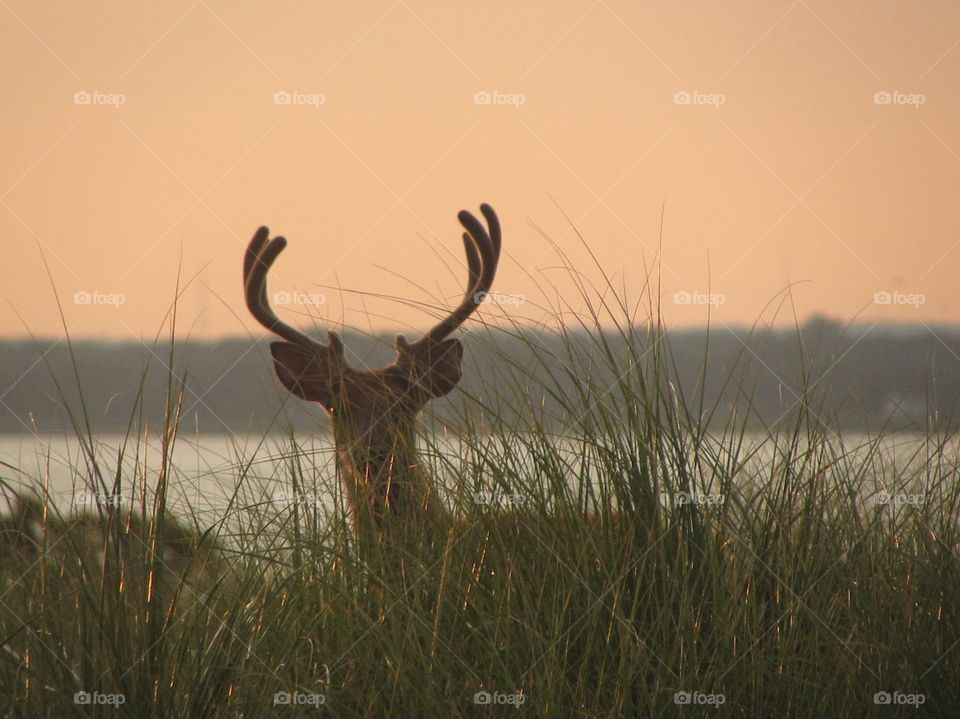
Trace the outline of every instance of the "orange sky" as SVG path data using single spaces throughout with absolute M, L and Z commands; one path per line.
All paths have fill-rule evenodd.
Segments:
M 960 257 L 960 3 L 868 3 L 810 1 L 485 3 L 467 11 L 458 3 L 399 0 L 334 7 L 312 2 L 276 2 L 56 3 L 45 0 L 0 2 L 0 86 L 5 108 L 0 126 L 0 222 L 5 260 L 0 336 L 62 333 L 45 257 L 72 336 L 153 337 L 174 297 L 178 268 L 187 287 L 180 300 L 178 323 L 198 337 L 261 333 L 242 305 L 240 271 L 243 246 L 263 223 L 291 241 L 271 276 L 271 292 L 302 293 L 278 312 L 290 319 L 371 329 L 427 327 L 430 305 L 458 299 L 464 274 L 456 211 L 488 201 L 499 211 L 505 231 L 504 254 L 495 287 L 504 301 L 483 311 L 490 320 L 508 313 L 523 322 L 544 321 L 544 303 L 583 312 L 564 260 L 597 284 L 601 273 L 565 217 L 573 222 L 608 277 L 636 300 L 659 259 L 663 318 L 670 324 L 729 323 L 753 322 L 791 282 L 798 317 L 819 313 L 842 319 L 960 322 L 956 275 Z

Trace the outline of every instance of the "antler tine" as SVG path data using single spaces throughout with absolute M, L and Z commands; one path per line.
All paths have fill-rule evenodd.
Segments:
M 480 209 L 486 220 L 489 228 L 489 233 L 488 237 L 494 249 L 494 255 L 493 262 L 490 273 L 485 285 L 481 288 L 480 286 L 476 287 L 476 291 L 488 292 L 491 287 L 498 264 L 501 248 L 501 230 L 499 220 L 492 207 L 483 202 Z M 483 227 L 476 223 L 479 227 L 480 231 L 483 232 Z
M 257 231 L 251 240 L 244 255 L 243 271 L 244 287 L 245 288 L 255 261 L 259 255 L 264 245 L 268 242 L 269 234 L 269 229 L 265 226 L 261 226 Z
M 462 236 L 465 252 L 467 257 L 468 271 L 468 277 L 467 286 L 468 288 L 476 286 L 481 274 L 482 268 L 482 261 L 477 249 L 474 241 L 468 232 L 464 232 Z
M 285 340 L 306 347 L 322 347 L 321 343 L 280 320 L 269 305 L 267 293 L 266 277 L 273 263 L 286 246 L 286 238 L 280 237 L 269 240 L 269 230 L 265 226 L 258 229 L 248 247 L 244 259 L 244 286 L 246 303 L 252 315 L 266 328 Z
M 465 295 L 459 306 L 414 344 L 419 344 L 429 341 L 440 341 L 460 326 L 476 309 L 483 300 L 483 296 L 492 286 L 498 263 L 501 245 L 501 233 L 499 221 L 494 211 L 488 204 L 484 203 L 480 208 L 489 228 L 489 233 L 475 216 L 464 209 L 457 216 L 466 231 L 463 236 L 468 265 L 469 276 Z

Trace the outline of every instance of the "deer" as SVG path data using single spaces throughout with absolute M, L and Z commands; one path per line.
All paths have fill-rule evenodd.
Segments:
M 396 357 L 390 365 L 377 369 L 358 369 L 348 363 L 343 342 L 337 332 L 327 331 L 324 343 L 281 321 L 268 302 L 267 274 L 288 242 L 281 236 L 271 238 L 267 226 L 259 227 L 246 249 L 243 266 L 244 295 L 249 311 L 262 326 L 280 338 L 269 345 L 279 383 L 296 397 L 318 403 L 326 411 L 332 424 L 336 463 L 357 540 L 371 531 L 381 536 L 391 527 L 437 524 L 448 516 L 431 479 L 419 461 L 416 440 L 419 414 L 429 402 L 449 394 L 460 383 L 463 344 L 450 335 L 475 313 L 492 286 L 501 254 L 501 226 L 493 208 L 485 203 L 480 208 L 486 227 L 466 209 L 459 213 L 468 272 L 465 294 L 460 304 L 422 336 L 411 342 L 401 333 L 395 339 Z

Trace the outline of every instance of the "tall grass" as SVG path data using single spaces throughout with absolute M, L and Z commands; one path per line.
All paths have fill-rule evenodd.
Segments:
M 325 439 L 306 447 L 294 436 L 267 436 L 254 450 L 238 448 L 230 478 L 237 488 L 221 517 L 174 519 L 168 512 L 172 446 L 177 442 L 183 391 L 172 373 L 158 466 L 148 466 L 145 429 L 132 415 L 128 434 L 113 476 L 105 476 L 96 439 L 78 412 L 73 429 L 85 449 L 75 471 L 77 492 L 134 498 L 121 507 L 105 501 L 79 517 L 62 512 L 45 492 L 42 461 L 33 476 L 33 501 L 23 499 L 0 533 L 0 709 L 4 716 L 197 716 L 473 717 L 513 711 L 544 717 L 747 716 L 898 716 L 920 704 L 924 715 L 956 716 L 960 708 L 960 603 L 958 441 L 931 426 L 908 461 L 893 457 L 890 435 L 843 436 L 821 415 L 827 383 L 800 387 L 798 402 L 762 436 L 750 431 L 750 387 L 738 387 L 741 403 L 731 408 L 675 390 L 669 334 L 655 325 L 638 330 L 626 305 L 595 301 L 593 314 L 564 330 L 564 355 L 540 353 L 535 335 L 508 328 L 542 365 L 535 374 L 504 354 L 495 381 L 511 407 L 498 406 L 481 387 L 465 400 L 459 421 L 423 436 L 423 455 L 457 521 L 425 537 L 357 546 L 340 503 L 267 501 L 279 487 L 295 497 L 338 496 Z M 542 396 L 559 401 L 561 416 L 543 416 Z M 558 393 L 574 377 L 576 393 Z M 588 329 L 590 348 L 573 329 Z M 478 331 L 466 343 L 485 341 Z

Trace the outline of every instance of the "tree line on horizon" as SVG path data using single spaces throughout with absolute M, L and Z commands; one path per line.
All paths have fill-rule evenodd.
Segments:
M 559 396 L 586 392 L 615 409 L 621 382 L 664 381 L 692 413 L 689 421 L 728 427 L 732 417 L 750 427 L 772 429 L 792 416 L 802 404 L 828 428 L 923 430 L 955 427 L 960 389 L 960 328 L 929 328 L 923 325 L 894 328 L 847 327 L 827 319 L 814 319 L 794 329 L 710 328 L 657 332 L 642 328 L 601 333 L 481 329 L 466 333 L 462 390 L 437 403 L 426 420 L 448 426 L 502 422 L 522 429 L 527 416 L 536 413 L 539 423 L 574 429 L 578 418 L 565 416 Z M 161 429 L 170 398 L 182 389 L 181 426 L 187 432 L 242 434 L 317 431 L 328 426 L 320 410 L 292 397 L 275 380 L 267 341 L 243 339 L 148 344 L 104 341 L 0 340 L 0 433 L 73 433 L 76 426 L 99 432 L 124 432 L 129 427 Z M 393 356 L 393 334 L 343 334 L 350 360 L 356 367 L 385 365 Z

